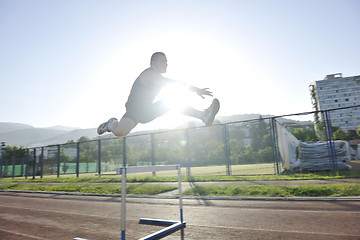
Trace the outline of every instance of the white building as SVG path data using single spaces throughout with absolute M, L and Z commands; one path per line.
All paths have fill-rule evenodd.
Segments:
M 360 124 L 360 107 L 355 107 L 360 105 L 360 75 L 356 76 L 346 77 L 343 78 L 341 73 L 338 73 L 325 76 L 324 80 L 319 80 L 310 85 L 310 91 L 312 103 L 314 111 L 329 110 L 329 109 L 346 108 L 333 111 L 330 111 L 330 117 L 332 126 L 337 126 L 346 132 L 349 130 L 357 130 Z M 314 115 L 314 119 L 315 123 L 323 120 L 323 116 L 319 113 Z

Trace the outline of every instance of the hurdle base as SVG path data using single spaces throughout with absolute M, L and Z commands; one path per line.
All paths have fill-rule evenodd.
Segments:
M 174 221 L 169 220 L 153 219 L 145 218 L 141 218 L 138 223 L 145 224 L 163 226 L 168 226 L 168 227 L 149 235 L 138 240 L 147 240 L 158 239 L 162 237 L 166 236 L 178 230 L 186 227 L 186 222 Z

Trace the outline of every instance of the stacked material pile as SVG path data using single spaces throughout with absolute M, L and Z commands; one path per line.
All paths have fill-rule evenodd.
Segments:
M 334 141 L 335 149 L 335 164 L 330 156 L 329 147 L 329 143 L 325 142 L 300 142 L 298 148 L 299 154 L 295 163 L 292 167 L 307 171 L 327 171 L 333 169 L 333 164 L 340 170 L 348 170 L 352 167 L 347 163 L 351 160 L 349 152 L 349 147 L 347 142 L 343 141 Z
M 277 123 L 276 127 L 277 129 L 279 152 L 283 162 L 283 168 L 286 170 L 315 171 L 326 171 L 333 170 L 333 163 L 338 170 L 348 170 L 352 167 L 347 163 L 351 160 L 348 141 L 334 141 L 335 147 L 335 164 L 331 158 L 330 146 L 328 142 L 301 142 L 282 125 Z

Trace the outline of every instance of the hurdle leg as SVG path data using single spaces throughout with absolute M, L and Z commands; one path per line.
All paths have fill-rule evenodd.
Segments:
M 178 170 L 178 183 L 179 199 L 180 215 L 180 222 L 183 223 L 183 210 L 182 193 L 182 188 L 181 171 L 181 165 L 179 165 L 177 166 Z
M 123 167 L 122 172 L 121 191 L 121 240 L 125 240 L 126 219 L 126 181 L 127 169 Z
M 186 223 L 183 220 L 183 213 L 182 192 L 181 169 L 181 164 L 175 165 L 165 165 L 153 166 L 131 167 L 124 167 L 118 168 L 117 174 L 122 174 L 121 191 L 121 239 L 125 240 L 126 234 L 125 235 L 126 225 L 126 179 L 127 173 L 135 173 L 157 171 L 161 171 L 178 170 L 178 184 L 179 194 L 180 216 L 180 221 L 173 221 L 157 219 L 149 219 L 141 218 L 140 223 L 150 224 L 154 224 L 167 225 L 168 227 L 155 233 L 149 235 L 140 239 L 143 240 L 157 239 L 160 237 L 171 233 L 172 232 L 185 227 Z

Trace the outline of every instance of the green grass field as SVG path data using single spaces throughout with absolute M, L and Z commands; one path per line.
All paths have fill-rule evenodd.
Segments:
M 217 187 L 219 186 L 197 186 L 191 189 L 184 192 L 184 195 L 199 196 L 220 196 L 243 197 L 354 197 L 360 196 L 360 184 L 331 184 L 326 186 L 311 185 L 293 186 L 278 186 L 266 185 L 244 186 L 238 186 L 234 185 Z
M 268 175 L 275 174 L 274 164 L 270 163 L 264 164 L 258 164 L 236 165 L 232 165 L 230 171 L 231 171 L 231 175 L 235 176 L 242 175 L 246 176 L 247 175 Z M 191 176 L 197 177 L 212 176 L 227 176 L 227 170 L 225 165 L 220 166 L 193 167 L 190 168 L 190 172 Z M 155 176 L 164 177 L 168 177 L 176 175 L 175 171 L 163 171 L 161 172 L 157 172 Z M 153 173 L 141 173 L 137 174 L 128 174 L 129 177 L 135 176 L 133 177 L 151 177 Z M 183 176 L 187 176 L 187 168 L 182 167 L 181 171 Z M 113 175 L 116 173 L 114 171 L 108 172 L 103 174 L 103 176 L 109 175 Z
M 343 178 L 360 178 L 360 171 L 355 171 L 339 172 L 335 173 L 331 172 L 319 173 L 297 174 L 281 175 L 274 175 L 274 164 L 249 164 L 247 165 L 231 165 L 231 176 L 226 176 L 226 166 L 220 166 L 192 167 L 190 170 L 190 177 L 187 176 L 187 169 L 183 167 L 181 170 L 183 181 L 227 181 L 243 181 L 266 180 L 303 180 L 320 179 Z M 113 172 L 108 172 L 99 176 L 94 173 L 81 173 L 78 179 L 75 174 L 60 175 L 59 179 L 54 175 L 44 175 L 42 179 L 37 175 L 34 180 L 30 175 L 26 180 L 24 177 L 6 178 L 1 178 L 0 182 L 74 182 L 94 182 L 98 183 L 121 182 L 121 175 L 118 175 Z M 162 172 L 157 172 L 155 177 L 151 172 L 147 173 L 128 174 L 127 178 L 129 182 L 156 182 L 177 181 L 177 171 L 160 171 Z
M 121 194 L 121 189 L 120 185 L 100 184 L 75 184 L 75 183 L 51 185 L 47 184 L 37 184 L 15 183 L 2 183 L 0 186 L 0 190 L 10 190 L 33 191 L 59 192 L 82 193 L 110 194 Z M 142 185 L 135 186 L 128 186 L 126 189 L 128 194 L 139 194 L 154 195 L 169 191 L 176 189 L 176 187 L 169 186 L 163 185 L 150 185 L 146 186 Z
M 0 189 L 5 190 L 45 191 L 64 192 L 99 193 L 120 193 L 121 191 L 119 184 L 108 184 L 110 183 L 121 183 L 121 175 L 118 175 L 113 172 L 99 176 L 93 173 L 82 174 L 77 178 L 75 174 L 62 175 L 58 178 L 53 175 L 47 175 L 42 178 L 38 176 L 34 179 L 21 177 L 13 178 L 4 178 L 0 179 Z M 275 180 L 280 181 L 305 180 L 359 178 L 360 178 L 360 171 L 356 170 L 352 171 L 332 173 L 332 172 L 304 174 L 274 175 L 274 164 L 255 164 L 251 165 L 239 165 L 231 166 L 231 176 L 226 176 L 226 166 L 191 167 L 191 177 L 188 177 L 186 167 L 181 169 L 183 181 L 203 182 L 220 181 L 271 181 Z M 299 197 L 314 196 L 360 196 L 360 186 L 357 184 L 344 184 L 338 183 L 325 186 L 310 185 L 288 186 L 274 186 L 264 185 L 242 186 L 237 185 L 219 186 L 198 186 L 183 193 L 188 195 L 209 196 L 227 196 L 288 197 L 295 196 Z M 162 172 L 157 172 L 155 177 L 150 173 L 128 174 L 127 180 L 129 183 L 133 182 L 178 182 L 177 171 L 164 171 Z M 157 185 L 145 185 L 129 187 L 128 194 L 147 194 L 154 195 L 174 189 L 174 187 L 170 187 L 163 184 Z M 27 184 L 29 183 L 39 183 L 37 184 Z M 51 184 L 53 183 L 63 183 L 61 184 Z

